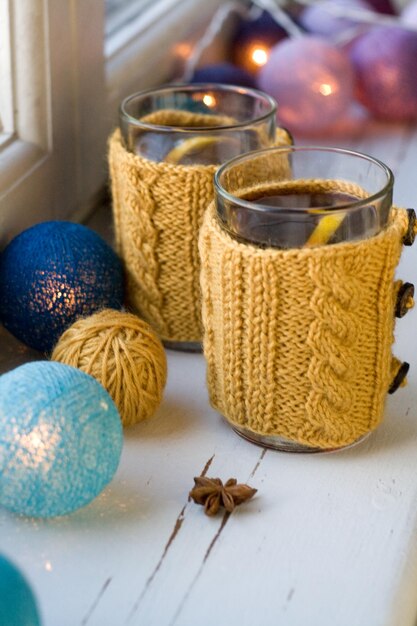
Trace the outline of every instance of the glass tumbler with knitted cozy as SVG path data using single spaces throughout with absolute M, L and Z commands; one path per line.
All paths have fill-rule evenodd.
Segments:
M 286 132 L 276 128 L 276 104 L 270 96 L 253 89 L 213 84 L 194 84 L 165 87 L 132 95 L 123 101 L 120 110 L 120 128 L 110 138 L 110 164 L 113 198 L 113 209 L 117 247 L 124 262 L 127 276 L 127 295 L 131 307 L 153 326 L 168 347 L 200 351 L 202 338 L 201 301 L 199 278 L 198 233 L 204 211 L 214 194 L 213 175 L 219 165 L 229 159 L 244 152 L 291 141 Z
M 391 355 L 394 321 L 394 303 L 401 281 L 393 281 L 408 225 L 408 212 L 392 206 L 393 174 L 383 163 L 366 155 L 336 148 L 282 147 L 253 152 L 236 158 L 221 166 L 215 176 L 215 201 L 208 207 L 200 233 L 201 277 L 203 302 L 204 350 L 208 366 L 208 381 L 211 403 L 231 424 L 238 433 L 250 441 L 279 450 L 298 451 L 328 451 L 348 446 L 361 439 L 378 425 L 382 417 L 386 393 L 398 385 L 407 368 Z

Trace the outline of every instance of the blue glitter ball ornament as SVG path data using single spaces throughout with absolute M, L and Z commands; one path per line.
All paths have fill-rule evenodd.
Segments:
M 16 513 L 45 518 L 67 514 L 87 504 L 97 496 L 112 478 L 117 468 L 122 450 L 122 428 L 120 416 L 109 394 L 95 379 L 80 370 L 60 363 L 41 361 L 26 364 L 0 377 L 0 505 Z
M 40 626 L 39 614 L 33 593 L 28 583 L 18 569 L 4 557 L 0 555 L 0 624 L 3 626 Z
M 240 68 L 228 62 L 224 62 L 224 63 L 209 65 L 196 69 L 190 83 L 217 83 L 241 86 L 253 88 L 256 86 L 255 80 L 251 74 Z
M 374 27 L 354 43 L 350 50 L 350 56 L 355 69 L 359 85 L 359 92 L 361 100 L 372 113 L 379 118 L 391 121 L 405 121 L 417 119 L 417 86 L 416 73 L 417 51 L 417 32 L 399 27 Z
M 93 231 L 81 225 L 63 221 L 51 221 L 38 224 L 21 233 L 11 241 L 0 258 L 0 318 L 7 329 L 30 347 L 46 352 L 51 350 L 65 329 L 81 316 L 87 316 L 102 308 L 121 308 L 123 301 L 123 279 L 121 262 L 107 243 Z

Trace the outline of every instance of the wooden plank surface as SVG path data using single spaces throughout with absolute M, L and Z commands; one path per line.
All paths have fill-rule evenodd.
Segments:
M 126 432 L 122 461 L 113 482 L 91 505 L 65 518 L 47 521 L 19 518 L 0 509 L 0 551 L 14 560 L 25 571 L 39 600 L 44 626 L 171 626 L 276 626 L 414 626 L 417 613 L 417 421 L 416 312 L 397 322 L 395 354 L 411 363 L 408 386 L 388 398 L 385 420 L 377 431 L 356 447 L 335 454 L 305 455 L 266 451 L 239 438 L 209 405 L 205 383 L 205 364 L 202 356 L 168 352 L 169 376 L 163 404 L 154 418 Z M 387 162 L 396 173 L 395 202 L 411 207 L 416 200 L 417 131 L 404 127 L 385 128 L 377 124 L 353 145 Z M 202 472 L 225 479 L 232 476 L 259 489 L 255 498 L 232 514 L 210 519 L 187 498 L 194 477 Z M 0 372 L 40 356 L 26 349 L 2 330 L 0 334 Z M 398 277 L 416 283 L 417 246 L 405 249 Z

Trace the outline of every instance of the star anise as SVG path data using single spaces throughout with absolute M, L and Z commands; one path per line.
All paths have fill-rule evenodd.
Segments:
M 233 511 L 236 506 L 253 497 L 257 491 L 245 484 L 237 484 L 237 479 L 231 478 L 223 485 L 222 481 L 218 478 L 209 478 L 204 476 L 194 477 L 195 487 L 188 493 L 196 504 L 204 505 L 204 510 L 207 515 L 212 516 L 216 515 L 221 505 L 230 513 Z

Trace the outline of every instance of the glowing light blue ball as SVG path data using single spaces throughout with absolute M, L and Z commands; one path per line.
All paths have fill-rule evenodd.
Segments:
M 31 347 L 44 352 L 50 351 L 66 328 L 81 316 L 87 316 L 102 308 L 120 309 L 123 303 L 123 279 L 121 262 L 108 244 L 92 230 L 82 225 L 63 221 L 51 221 L 38 224 L 24 231 L 12 240 L 0 257 L 0 318 L 7 329 L 19 339 Z
M 4 557 L 0 555 L 0 624 L 3 626 L 40 626 L 39 614 L 33 593 L 28 583 L 18 569 Z
M 51 517 L 67 514 L 87 504 L 97 496 L 112 478 L 118 466 L 122 448 L 122 428 L 119 414 L 109 394 L 95 379 L 80 370 L 60 363 L 41 361 L 26 364 L 0 377 L 0 505 L 14 512 L 35 517 Z

